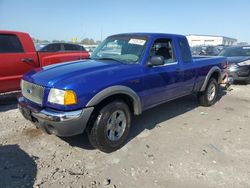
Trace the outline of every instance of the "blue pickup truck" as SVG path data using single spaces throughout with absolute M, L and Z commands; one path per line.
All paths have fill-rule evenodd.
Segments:
M 116 150 L 123 146 L 128 136 L 131 123 L 131 119 L 133 115 L 139 115 L 144 111 L 165 102 L 191 94 L 197 94 L 200 104 L 204 106 L 209 106 L 214 104 L 217 98 L 219 85 L 225 77 L 227 73 L 227 59 L 222 57 L 210 58 L 192 58 L 189 45 L 185 36 L 169 34 L 149 33 L 130 33 L 126 34 L 120 34 L 111 36 L 104 40 L 94 51 L 89 59 L 48 66 L 36 69 L 24 75 L 21 83 L 22 95 L 18 97 L 18 105 L 21 112 L 25 118 L 31 121 L 38 127 L 50 134 L 54 134 L 58 136 L 70 136 L 83 133 L 85 130 L 92 145 L 102 151 L 107 152 L 111 152 Z

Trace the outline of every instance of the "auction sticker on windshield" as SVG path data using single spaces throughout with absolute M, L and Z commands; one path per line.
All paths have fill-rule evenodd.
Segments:
M 145 44 L 146 40 L 141 39 L 137 39 L 131 38 L 128 43 L 131 44 L 139 45 L 143 46 Z

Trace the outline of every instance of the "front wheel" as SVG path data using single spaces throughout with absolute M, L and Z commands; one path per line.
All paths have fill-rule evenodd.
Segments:
M 131 114 L 129 109 L 127 105 L 122 101 L 113 101 L 105 106 L 99 111 L 97 116 L 93 122 L 93 124 L 89 126 L 88 131 L 87 131 L 90 143 L 96 148 L 104 152 L 109 153 L 114 151 L 122 147 L 125 143 L 127 139 L 131 123 Z
M 198 94 L 198 97 L 200 105 L 205 106 L 209 106 L 213 105 L 216 101 L 218 95 L 218 91 L 219 87 L 218 83 L 215 78 L 210 78 L 210 79 L 206 88 L 205 91 Z

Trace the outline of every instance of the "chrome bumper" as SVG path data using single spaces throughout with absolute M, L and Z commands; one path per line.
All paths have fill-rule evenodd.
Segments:
M 94 109 L 94 107 L 85 108 L 81 110 L 71 111 L 67 112 L 54 110 L 52 109 L 43 109 L 35 108 L 26 102 L 25 101 L 23 97 L 18 97 L 18 107 L 23 116 L 28 120 L 32 122 L 39 128 L 43 130 L 49 134 L 54 134 L 58 136 L 64 136 L 62 137 L 77 135 L 77 134 L 81 134 L 85 129 L 87 125 L 89 119 Z
M 40 118 L 47 120 L 58 122 L 67 121 L 74 119 L 76 119 L 80 117 L 83 110 L 72 111 L 70 112 L 66 112 L 47 110 L 41 110 L 41 111 L 37 113 L 33 112 L 32 113 L 35 117 Z

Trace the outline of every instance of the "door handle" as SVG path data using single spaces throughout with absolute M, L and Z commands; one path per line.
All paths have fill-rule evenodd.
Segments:
M 24 58 L 20 60 L 25 63 L 31 63 L 35 61 L 31 58 Z

